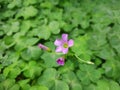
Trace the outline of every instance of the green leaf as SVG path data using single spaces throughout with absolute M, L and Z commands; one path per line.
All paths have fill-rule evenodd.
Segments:
M 23 37 L 19 37 L 15 39 L 16 43 L 16 44 L 15 48 L 14 46 L 15 50 L 20 51 L 24 49 L 37 43 L 39 39 L 37 38 L 33 38 Z
M 15 14 L 15 11 L 11 10 L 8 10 L 8 9 L 3 12 L 5 13 L 1 13 L 2 18 L 1 16 L 0 18 L 5 19 L 11 17 Z
M 83 86 L 84 90 L 96 90 L 96 88 L 94 84 L 90 84 L 86 86 Z
M 69 13 L 72 14 L 73 19 L 72 19 L 72 24 L 73 24 L 73 26 L 76 26 L 81 23 L 82 20 L 83 14 L 81 11 L 79 7 L 79 12 L 78 12 L 78 9 L 77 8 L 75 8 L 77 10 L 73 11 L 73 13 Z M 79 14 L 78 14 L 79 13 Z
M 31 46 L 37 43 L 39 40 L 38 38 L 32 38 L 34 37 L 30 38 L 26 38 L 26 44 L 27 46 Z
M 35 85 L 31 87 L 30 90 L 50 90 L 45 86 L 41 86 Z
M 68 61 L 66 61 L 64 66 L 60 67 L 59 67 L 58 71 L 60 72 L 58 73 L 65 73 L 71 71 L 75 70 L 74 69 L 74 66 L 73 61 L 72 63 L 69 59 Z
M 59 80 L 55 80 L 55 88 L 54 86 L 55 89 L 53 90 L 69 90 L 69 88 L 67 84 L 63 81 Z
M 0 88 L 3 88 L 0 90 L 8 90 L 15 84 L 15 80 L 13 79 L 7 79 L 1 83 Z
M 41 2 L 40 7 L 45 8 L 52 8 L 53 6 L 51 2 L 47 1 L 46 1 L 42 3 Z
M 20 90 L 20 86 L 17 84 L 16 84 L 12 86 L 9 90 Z
M 50 25 L 48 26 L 50 30 L 53 34 L 58 34 L 60 31 L 60 26 L 58 22 L 56 21 L 52 21 L 48 24 Z
M 7 35 L 12 35 L 14 33 L 19 31 L 20 23 L 17 21 L 13 21 L 11 24 L 7 33 Z
M 109 83 L 108 82 L 104 80 L 101 80 L 97 82 L 97 85 L 96 90 L 102 90 L 100 89 L 106 90 L 110 90 L 109 85 Z
M 97 83 L 96 90 L 102 90 L 100 89 L 107 90 L 119 90 L 120 88 L 119 84 L 112 80 L 99 80 Z
M 23 59 L 28 61 L 32 59 L 37 60 L 40 58 L 41 53 L 42 53 L 40 48 L 37 46 L 32 46 L 30 47 L 29 47 L 21 52 L 21 56 Z
M 39 85 L 43 85 L 48 87 L 49 89 L 53 87 L 54 87 L 55 82 L 56 78 L 57 80 L 58 74 L 56 70 L 52 68 L 49 68 L 44 71 L 42 76 L 40 77 L 39 78 L 37 82 Z
M 120 85 L 116 82 L 112 80 L 109 82 L 109 84 L 110 90 L 120 90 Z
M 58 9 L 53 12 L 55 13 L 51 12 L 49 13 L 51 14 L 47 14 L 48 17 L 51 21 L 56 20 L 60 23 L 59 24 L 64 21 L 62 20 L 63 16 L 63 9 Z M 57 1 L 58 0 L 56 0 L 56 1 Z M 61 26 L 61 25 L 60 24 L 60 26 Z
M 26 20 L 22 21 L 22 23 L 20 27 L 20 33 L 23 35 L 25 35 L 31 27 L 32 23 L 30 20 Z
M 21 52 L 21 56 L 23 60 L 30 61 L 31 59 L 31 54 L 30 56 L 31 52 L 29 49 L 25 49 Z
M 19 63 L 15 63 L 10 65 L 4 69 L 3 74 L 5 77 L 8 77 L 12 79 L 17 77 L 21 72 L 21 69 L 15 65 Z
M 12 0 L 8 5 L 7 7 L 10 9 L 12 9 L 16 7 L 20 7 L 22 4 L 22 0 Z
M 88 47 L 88 42 L 87 44 L 88 36 L 86 35 L 81 37 L 75 38 L 74 42 L 74 46 L 72 47 L 72 51 L 82 59 L 87 61 L 91 60 L 91 57 L 92 53 Z
M 38 83 L 41 85 L 45 85 L 46 86 L 50 88 L 48 89 L 52 88 L 50 89 L 59 90 L 69 90 L 69 88 L 67 84 L 63 81 L 59 80 L 56 80 L 57 75 L 56 71 L 53 70 L 55 69 L 50 68 L 52 69 L 47 69 L 43 74 L 43 76 L 38 79 Z M 49 70 L 49 71 L 48 72 L 48 70 Z
M 21 73 L 21 69 L 17 67 L 13 68 L 15 69 L 11 69 L 10 73 L 9 71 L 9 76 L 7 77 L 11 78 L 15 78 Z
M 53 40 L 47 42 L 46 41 L 45 46 L 49 47 L 52 51 L 55 51 L 55 46 L 53 42 L 51 41 Z
M 34 47 L 29 47 L 29 49 L 31 53 L 30 56 L 31 54 L 32 59 L 36 60 L 39 59 L 42 52 L 41 53 L 41 48 L 40 50 L 38 46 L 32 46 Z
M 120 56 L 120 42 L 119 44 L 120 40 L 120 35 L 119 37 L 120 34 L 119 29 L 120 31 L 120 27 L 119 24 L 116 24 L 108 35 L 110 37 L 108 37 L 111 45 L 117 52 Z
M 39 26 L 39 31 L 37 35 L 40 39 L 45 39 L 45 40 L 49 39 L 49 38 L 51 34 L 51 33 L 48 27 L 44 25 L 40 27 Z
M 16 18 L 23 16 L 26 20 L 27 19 L 31 17 L 33 17 L 37 15 L 38 11 L 35 7 L 31 6 L 27 6 L 29 7 L 24 7 L 17 13 Z
M 65 32 L 69 32 L 72 31 L 73 26 L 69 24 L 65 23 L 67 22 L 62 22 L 63 26 L 62 24 L 62 27 Z
M 119 78 L 120 74 L 119 72 L 120 70 L 120 64 L 119 66 L 120 62 L 120 61 L 119 61 L 115 59 L 110 59 L 112 60 L 107 60 L 103 65 L 102 67 L 105 69 L 105 73 L 107 77 L 110 77 L 115 79 Z
M 46 67 L 57 67 L 58 65 L 56 62 L 58 58 L 60 58 L 62 55 L 58 53 L 58 54 L 54 52 L 48 53 L 50 52 L 44 52 L 42 56 L 41 54 L 41 58 L 44 60 L 45 66 Z
M 0 36 L 3 36 L 4 34 L 4 32 L 0 30 Z
M 80 70 L 77 71 L 77 77 L 80 78 L 78 79 L 82 81 L 80 82 L 86 85 L 90 84 L 92 82 L 97 82 L 101 76 L 101 75 L 103 72 L 103 70 L 99 69 L 94 69 L 96 68 L 92 65 L 80 64 Z
M 43 69 L 39 66 L 38 65 L 35 61 L 30 61 L 28 65 L 24 68 L 24 72 L 23 73 L 25 77 L 28 77 L 33 79 L 35 77 L 40 75 L 42 70 Z
M 5 80 L 5 76 L 2 74 L 0 74 L 0 82 L 1 82 Z
M 97 23 L 103 25 L 101 26 L 106 26 L 110 24 L 112 21 L 113 20 L 112 17 L 110 17 L 108 12 L 107 12 L 103 9 L 100 8 L 105 8 L 103 5 L 99 5 L 101 6 L 97 7 L 95 12 L 94 12 L 92 16 L 95 17 L 91 20 L 95 23 Z M 107 10 L 108 9 L 106 9 L 106 10 Z M 101 19 L 101 17 L 102 17 L 102 18 Z M 98 21 L 99 21 L 99 22 L 98 23 Z
M 81 27 L 84 29 L 87 29 L 85 28 L 89 27 L 89 20 L 83 20 L 81 23 Z
M 103 80 L 99 80 L 97 83 L 97 85 L 91 84 L 88 86 L 84 86 L 84 90 L 103 90 L 101 89 L 106 90 L 119 90 L 120 88 L 119 84 L 112 80 L 102 79 Z
M 17 52 L 12 52 L 11 50 L 10 54 L 6 54 L 8 55 L 7 61 L 9 61 L 11 63 L 17 62 L 20 56 L 21 55 Z
M 30 89 L 30 85 L 27 83 L 31 80 L 30 79 L 26 79 L 24 80 L 20 80 L 18 83 L 20 86 L 22 90 L 29 90 Z
M 71 90 L 82 90 L 82 87 L 76 76 L 74 72 L 69 72 L 62 75 L 62 80 L 68 83 L 69 86 Z
M 59 0 L 50 0 L 50 2 L 54 5 L 55 5 L 59 4 Z
M 70 32 L 69 36 L 72 38 L 78 37 L 80 34 L 84 34 L 86 32 L 82 29 L 74 28 L 76 29 L 74 29 Z
M 100 48 L 102 49 L 97 52 L 96 53 L 97 56 L 105 60 L 107 60 L 112 59 L 115 55 L 115 54 L 112 48 L 108 45 L 103 45 L 105 46 Z M 109 52 L 108 53 L 108 51 L 109 51 Z
M 9 47 L 13 46 L 15 44 L 14 39 L 12 36 L 5 36 L 3 40 L 4 40 L 5 45 L 7 45 Z
M 90 47 L 88 47 L 92 50 L 98 50 L 99 51 L 103 46 L 107 44 L 107 38 L 106 40 L 108 31 L 110 31 L 110 28 L 100 28 L 98 25 L 98 28 L 95 28 L 94 31 L 88 34 L 89 35 L 88 42 L 88 43 Z M 102 29 L 102 30 L 101 31 L 101 29 Z
M 27 6 L 33 4 L 35 4 L 39 1 L 37 0 L 25 0 L 23 3 L 23 5 Z

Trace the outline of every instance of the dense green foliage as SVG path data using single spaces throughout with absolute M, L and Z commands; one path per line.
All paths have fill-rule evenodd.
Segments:
M 120 90 L 120 5 L 120 0 L 0 0 L 0 90 Z M 66 57 L 64 66 L 60 66 L 56 64 L 56 59 L 62 55 L 54 52 L 50 53 L 42 50 L 38 47 L 38 43 L 42 43 L 50 48 L 54 51 L 55 49 L 54 42 L 56 38 L 60 38 L 62 33 L 66 33 L 69 34 L 69 38 L 72 38 L 74 41 L 74 46 L 70 48 L 69 52 Z M 83 60 L 92 62 L 95 64 L 89 64 L 81 62 L 78 62 L 77 58 L 73 55 L 73 53 Z

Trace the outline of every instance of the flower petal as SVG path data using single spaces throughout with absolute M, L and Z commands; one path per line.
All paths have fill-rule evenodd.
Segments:
M 68 39 L 68 34 L 62 34 L 62 39 L 63 41 L 67 41 Z
M 63 45 L 62 44 L 62 40 L 56 39 L 54 43 L 54 45 L 59 46 Z
M 68 46 L 70 47 L 74 45 L 74 42 L 71 38 L 68 42 Z
M 62 47 L 60 46 L 56 48 L 56 52 L 61 52 L 62 51 Z
M 68 52 L 68 48 L 63 48 L 62 50 L 63 54 L 66 54 Z

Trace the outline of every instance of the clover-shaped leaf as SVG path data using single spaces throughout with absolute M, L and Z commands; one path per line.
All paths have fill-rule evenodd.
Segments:
M 56 62 L 59 57 L 61 57 L 61 54 L 58 53 L 58 54 L 54 52 L 50 53 L 48 52 L 47 52 L 43 53 L 43 55 L 41 57 L 44 61 L 46 67 L 57 67 L 58 65 Z
M 41 85 L 35 85 L 31 87 L 30 90 L 50 90 L 45 86 L 41 86 L 43 85 L 39 86 Z
M 120 74 L 119 72 L 120 70 L 120 64 L 119 66 L 120 62 L 119 60 L 111 59 L 112 60 L 107 60 L 103 65 L 102 67 L 106 70 L 105 71 L 106 76 L 111 77 L 115 79 L 119 78 Z
M 46 40 L 50 37 L 51 33 L 48 27 L 44 25 L 40 27 L 39 26 L 39 31 L 37 35 L 40 39 L 45 39 Z
M 38 11 L 34 6 L 27 6 L 29 7 L 24 7 L 20 10 L 16 16 L 16 18 L 23 16 L 26 20 L 27 19 L 31 17 L 33 17 L 37 15 Z
M 20 7 L 22 5 L 22 1 L 20 0 L 15 0 L 14 2 L 14 0 L 10 3 L 9 3 L 7 7 L 10 9 L 12 9 L 16 7 Z
M 40 58 L 41 50 L 42 49 L 40 49 L 36 46 L 30 46 L 32 47 L 28 47 L 28 48 L 23 50 L 21 53 L 21 57 L 25 60 L 32 60 L 30 59 L 38 60 Z
M 117 52 L 118 53 L 120 54 L 120 42 L 119 44 L 120 40 L 120 31 L 119 33 L 120 28 L 119 24 L 116 24 L 108 35 L 109 37 L 108 38 L 111 45 Z
M 39 85 L 43 85 L 49 87 L 47 88 L 52 88 L 53 87 L 58 74 L 56 70 L 52 68 L 49 68 L 44 71 L 42 76 L 40 77 L 39 78 L 37 82 Z
M 67 61 L 66 61 L 64 66 L 60 67 L 59 67 L 58 71 L 60 72 L 58 73 L 63 73 L 71 71 L 75 70 L 74 69 L 74 64 L 69 60 Z
M 77 71 L 77 77 L 80 78 L 78 79 L 82 81 L 80 82 L 86 85 L 91 84 L 89 83 L 94 82 L 98 81 L 101 76 L 101 75 L 103 72 L 103 70 L 101 69 L 96 70 L 94 66 L 93 65 L 89 65 L 83 64 L 84 65 L 80 65 L 80 70 Z
M 16 63 L 10 65 L 4 69 L 3 74 L 6 78 L 8 77 L 12 79 L 17 77 L 21 72 L 21 69 L 17 66 L 15 65 L 19 63 L 18 62 L 14 62 Z
M 23 37 L 19 37 L 15 39 L 16 43 L 16 44 L 15 48 L 14 46 L 15 50 L 20 51 L 26 48 L 35 44 L 36 44 L 36 41 L 37 43 L 39 39 L 37 38 L 32 38 L 34 37 L 31 38 Z M 25 42 L 27 43 L 24 43 Z
M 58 22 L 56 21 L 52 21 L 48 24 L 50 25 L 48 26 L 50 30 L 53 34 L 58 34 L 60 31 L 60 26 Z
M 34 78 L 35 76 L 39 76 L 41 74 L 42 68 L 39 66 L 38 65 L 35 61 L 33 61 L 29 62 L 29 64 L 24 68 L 24 72 L 23 73 L 25 77 Z
M 18 84 L 14 84 L 9 90 L 20 90 L 20 86 Z
M 57 80 L 55 81 L 55 85 L 54 89 L 57 90 L 69 90 L 69 88 L 67 84 L 63 81 L 59 80 Z
M 22 3 L 26 6 L 37 3 L 37 0 L 26 0 Z
M 69 86 L 71 90 L 82 90 L 82 87 L 78 79 L 77 78 L 77 77 L 74 72 L 73 72 L 69 71 L 71 72 L 65 73 L 62 75 L 62 80 L 68 83 Z
M 30 89 L 30 85 L 28 84 L 30 80 L 31 79 L 23 79 L 25 80 L 20 80 L 18 83 L 21 89 L 25 90 L 29 90 Z
M 120 85 L 119 87 L 118 83 L 114 82 L 116 81 L 110 80 L 109 81 L 107 80 L 102 79 L 104 80 L 100 80 L 97 82 L 97 86 L 96 87 L 95 86 L 96 90 L 102 90 L 100 89 L 109 90 L 119 90 L 120 89 Z
M 79 37 L 75 39 L 74 44 L 73 48 L 72 46 L 72 50 L 76 55 L 80 56 L 81 59 L 89 61 L 91 58 L 92 53 L 88 47 L 88 43 L 87 42 L 88 38 L 87 34 L 86 36 Z
M 2 90 L 6 89 L 6 90 L 11 88 L 15 83 L 15 80 L 13 79 L 8 79 L 4 80 L 4 81 L 0 83 L 0 89 Z

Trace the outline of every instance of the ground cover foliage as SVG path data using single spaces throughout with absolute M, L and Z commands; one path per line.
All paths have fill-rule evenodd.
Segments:
M 0 90 L 120 90 L 120 9 L 119 4 L 120 6 L 120 0 L 0 0 Z M 71 47 L 65 59 L 65 66 L 60 66 L 56 63 L 56 59 L 62 55 L 54 52 L 50 53 L 42 50 L 38 47 L 38 43 L 42 43 L 50 48 L 54 51 L 56 47 L 55 48 L 54 42 L 56 38 L 60 38 L 63 33 L 67 33 L 74 41 L 74 46 Z M 74 57 L 76 55 L 83 60 L 92 62 L 95 64 L 89 64 L 82 62 L 78 62 L 78 58 Z

